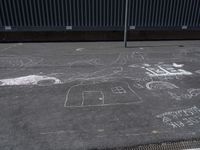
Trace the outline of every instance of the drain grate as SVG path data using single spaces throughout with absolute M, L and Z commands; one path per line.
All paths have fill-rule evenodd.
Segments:
M 95 150 L 200 150 L 200 141 L 198 140 L 192 140 L 190 141 L 174 142 L 163 143 L 157 144 L 151 144 L 139 146 L 126 147 L 114 148 L 109 148 L 105 149 L 107 148 L 101 149 L 92 149 Z

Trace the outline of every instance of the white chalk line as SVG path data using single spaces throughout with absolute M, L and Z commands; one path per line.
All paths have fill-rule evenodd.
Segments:
M 18 43 L 7 47 L 0 50 L 2 52 L 4 52 L 10 49 L 23 45 L 22 43 Z
M 135 133 L 131 133 L 117 134 L 113 136 L 121 137 L 125 137 L 138 136 L 145 136 L 150 135 L 150 136 L 154 135 L 153 136 L 161 134 L 167 134 L 171 135 L 175 133 L 174 132 L 170 132 L 166 131 L 160 132 L 159 131 L 155 132 L 151 131 L 152 132 L 147 132 Z M 45 132 L 41 132 L 40 135 L 47 135 L 56 134 L 60 134 L 79 133 L 75 131 L 74 132 L 65 130 L 61 130 L 59 131 Z M 186 133 L 177 133 L 175 134 L 179 136 L 182 135 L 194 135 L 194 132 L 188 132 Z M 102 132 L 101 135 L 96 135 L 95 138 L 103 138 L 110 137 L 110 135 L 102 135 Z
M 94 107 L 98 107 L 111 106 L 124 105 L 139 104 L 140 104 L 144 101 L 138 101 L 136 102 L 122 103 L 111 103 L 107 104 L 103 103 L 105 104 L 95 105 L 83 105 L 77 106 L 79 105 L 75 106 L 71 106 L 73 105 L 70 106 L 67 106 L 67 105 L 63 107 L 68 108 L 83 108 Z

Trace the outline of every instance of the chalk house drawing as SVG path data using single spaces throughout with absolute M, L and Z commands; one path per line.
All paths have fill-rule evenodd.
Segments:
M 152 81 L 150 82 L 149 82 L 146 84 L 146 88 L 150 90 L 157 90 L 170 89 L 174 89 L 178 88 L 176 85 L 168 82 L 160 81 Z
M 179 64 L 174 65 L 176 63 L 173 63 L 173 65 L 168 64 L 163 64 L 159 65 L 157 64 L 150 67 L 143 67 L 147 72 L 145 73 L 152 77 L 166 76 L 170 76 L 185 75 L 192 75 L 192 73 L 188 71 L 181 69 L 180 69 L 183 65 L 184 64 L 178 65 Z
M 137 103 L 141 103 L 142 101 L 141 97 L 130 87 L 128 83 L 124 82 L 110 81 L 111 82 L 108 81 L 104 82 L 95 83 L 87 84 L 80 84 L 72 86 L 67 92 L 66 99 L 64 105 L 64 107 L 83 107 L 98 106 L 102 106 L 121 105 L 132 104 Z

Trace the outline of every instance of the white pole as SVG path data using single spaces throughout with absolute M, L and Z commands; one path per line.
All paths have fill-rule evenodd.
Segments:
M 125 21 L 124 25 L 125 23 L 124 30 L 124 45 L 126 49 L 127 46 L 127 25 L 128 21 L 127 23 L 128 19 L 128 4 L 129 0 L 126 0 L 125 13 Z

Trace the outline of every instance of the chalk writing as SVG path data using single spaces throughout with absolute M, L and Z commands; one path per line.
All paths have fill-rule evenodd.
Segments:
M 165 64 L 161 64 L 159 65 L 154 65 L 149 67 L 145 66 L 142 68 L 145 68 L 147 72 L 146 73 L 150 76 L 154 77 L 155 76 L 169 76 L 184 75 L 192 75 L 192 73 L 188 71 L 186 71 L 182 69 L 177 69 L 179 68 L 184 65 L 177 65 L 179 64 L 173 65 Z M 174 67 L 174 66 L 178 66 L 179 67 Z
M 193 107 L 181 110 L 169 112 L 166 112 L 162 114 L 156 116 L 156 118 L 161 119 L 164 124 L 173 128 L 181 128 L 187 126 L 191 126 L 195 125 L 200 124 L 200 110 L 197 106 L 193 106 Z

